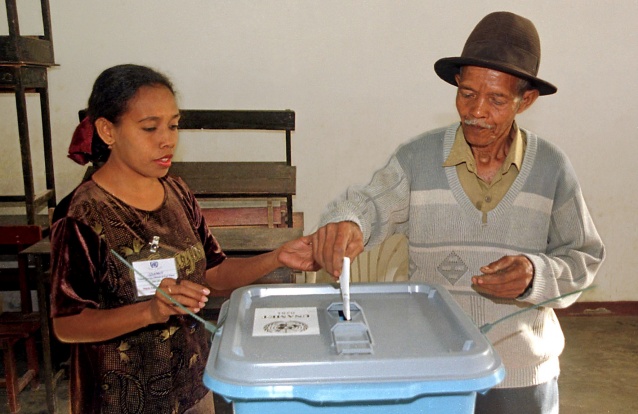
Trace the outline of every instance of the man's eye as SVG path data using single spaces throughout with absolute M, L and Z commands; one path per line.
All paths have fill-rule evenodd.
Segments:
M 179 125 L 175 124 L 177 125 L 171 125 L 169 128 L 172 130 L 177 130 L 179 129 Z
M 156 127 L 144 127 L 143 130 L 147 132 L 152 132 L 156 130 Z

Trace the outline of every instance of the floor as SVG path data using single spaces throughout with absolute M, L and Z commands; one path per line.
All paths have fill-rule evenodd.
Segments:
M 581 317 L 564 317 L 560 319 L 566 338 L 566 348 L 561 359 L 562 372 L 559 381 L 559 388 L 561 403 L 561 414 L 638 413 L 638 316 L 583 316 Z
M 559 383 L 561 403 L 561 414 L 595 414 L 612 413 L 617 414 L 638 412 L 638 325 L 638 316 L 568 316 L 560 318 L 566 338 L 566 349 L 561 360 L 562 372 Z M 22 414 L 46 413 L 44 385 L 36 390 L 27 389 L 21 393 Z M 57 392 L 59 410 L 60 414 L 68 414 L 67 381 L 62 381 Z M 6 394 L 0 389 L 0 412 L 6 412 Z M 219 404 L 216 414 L 228 414 L 232 412 L 228 406 Z

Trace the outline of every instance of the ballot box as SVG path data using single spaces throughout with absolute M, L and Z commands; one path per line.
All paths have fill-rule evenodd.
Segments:
M 209 389 L 233 403 L 235 413 L 275 414 L 334 413 L 402 413 L 473 413 L 477 393 L 484 392 L 501 382 L 505 374 L 501 360 L 488 341 L 454 301 L 448 292 L 440 286 L 416 283 L 351 284 L 350 320 L 345 320 L 339 287 L 335 285 L 253 285 L 235 290 L 220 312 L 220 328 L 214 335 L 203 380 Z

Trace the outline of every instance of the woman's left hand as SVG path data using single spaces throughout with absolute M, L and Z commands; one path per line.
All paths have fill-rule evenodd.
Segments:
M 193 312 L 196 313 L 204 306 L 208 299 L 207 297 L 210 293 L 210 290 L 204 286 L 187 280 L 177 280 L 170 278 L 165 278 L 160 283 L 159 288 L 176 302 Z M 157 290 L 150 302 L 152 317 L 157 322 L 165 322 L 172 315 L 185 313 L 185 311 L 177 306 L 160 292 Z

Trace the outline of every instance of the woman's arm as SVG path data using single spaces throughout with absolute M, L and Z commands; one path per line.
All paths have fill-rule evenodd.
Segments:
M 311 240 L 311 236 L 305 236 L 286 243 L 274 251 L 247 258 L 228 258 L 219 265 L 207 270 L 206 279 L 210 287 L 219 290 L 234 289 L 251 283 L 280 267 L 288 267 L 299 270 L 306 271 L 318 270 L 318 267 L 313 258 Z
M 78 314 L 53 318 L 53 328 L 56 336 L 61 342 L 74 343 L 98 342 L 112 339 L 152 324 L 166 322 L 171 315 L 186 313 L 157 291 L 152 299 L 112 309 L 100 309 L 86 308 Z M 205 304 L 209 290 L 203 286 L 189 281 L 182 281 L 178 285 L 175 280 L 169 278 L 162 281 L 159 286 L 175 300 L 191 311 L 197 313 Z

